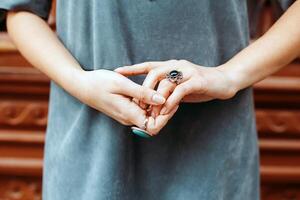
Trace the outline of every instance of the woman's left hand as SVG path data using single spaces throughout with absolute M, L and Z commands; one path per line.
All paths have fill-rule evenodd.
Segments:
M 152 115 L 156 116 L 169 113 L 171 110 L 181 102 L 203 102 L 215 99 L 228 99 L 234 96 L 237 91 L 236 86 L 235 88 L 234 83 L 221 65 L 217 67 L 206 67 L 197 65 L 185 60 L 170 60 L 166 61 L 160 61 L 146 62 L 129 66 L 120 67 L 114 70 L 124 75 L 129 76 L 143 74 L 148 74 L 143 83 L 144 86 L 154 89 L 157 85 L 157 91 L 163 95 L 167 99 L 162 109 L 156 106 L 153 109 Z M 166 79 L 166 74 L 173 70 L 176 70 L 182 72 L 183 77 L 178 84 L 173 83 Z

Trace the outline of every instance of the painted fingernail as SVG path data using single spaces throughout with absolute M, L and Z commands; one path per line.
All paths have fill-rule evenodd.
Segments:
M 160 113 L 162 115 L 164 115 L 166 113 L 167 109 L 166 107 L 163 107 Z
M 152 99 L 155 103 L 162 104 L 165 102 L 165 98 L 163 96 L 158 94 L 154 94 L 152 98 Z

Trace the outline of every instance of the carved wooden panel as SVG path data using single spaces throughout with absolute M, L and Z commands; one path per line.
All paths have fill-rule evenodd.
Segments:
M 300 189 L 299 191 L 300 185 L 288 185 L 290 184 L 282 185 L 275 185 L 277 184 L 273 185 L 263 186 L 261 190 L 261 195 L 263 200 L 296 200 L 300 199 Z
M 40 178 L 17 177 L 12 177 L 0 176 L 0 186 L 1 184 L 0 191 L 0 199 L 3 200 L 41 200 L 41 182 Z

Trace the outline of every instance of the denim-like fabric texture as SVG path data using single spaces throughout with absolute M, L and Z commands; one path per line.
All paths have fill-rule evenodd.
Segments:
M 131 134 L 130 128 L 122 125 L 100 112 L 78 101 L 55 83 L 51 82 L 49 117 L 46 138 L 43 183 L 43 200 L 52 200 L 165 200 L 259 200 L 259 160 L 252 94 L 251 87 L 241 91 L 233 98 L 225 101 L 216 100 L 205 103 L 182 104 L 175 115 L 157 136 L 150 139 L 145 139 Z M 85 70 L 107 69 L 112 70 L 117 67 L 152 60 L 185 59 L 200 65 L 213 67 L 225 62 L 247 45 L 249 40 L 248 19 L 246 1 L 239 0 L 109 0 L 57 0 L 57 32 L 60 39 Z M 132 79 L 140 84 L 145 76 L 139 76 Z M 31 7 L 36 1 L 27 1 Z

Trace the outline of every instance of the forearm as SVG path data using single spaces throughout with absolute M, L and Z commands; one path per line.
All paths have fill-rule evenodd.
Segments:
M 54 32 L 50 28 L 46 22 L 37 16 L 28 12 L 16 12 L 18 13 L 9 12 L 7 19 L 7 27 L 9 35 L 21 53 L 30 63 L 48 76 L 58 84 L 72 94 L 78 95 L 78 80 L 80 77 L 80 73 L 83 71 L 79 64 L 72 56 L 59 40 Z
M 296 1 L 288 10 L 270 29 L 265 35 L 260 38 L 236 55 L 226 63 L 219 68 L 229 76 L 232 81 L 236 91 L 247 87 L 263 79 L 269 75 L 275 72 L 299 56 L 300 50 L 300 1 Z

